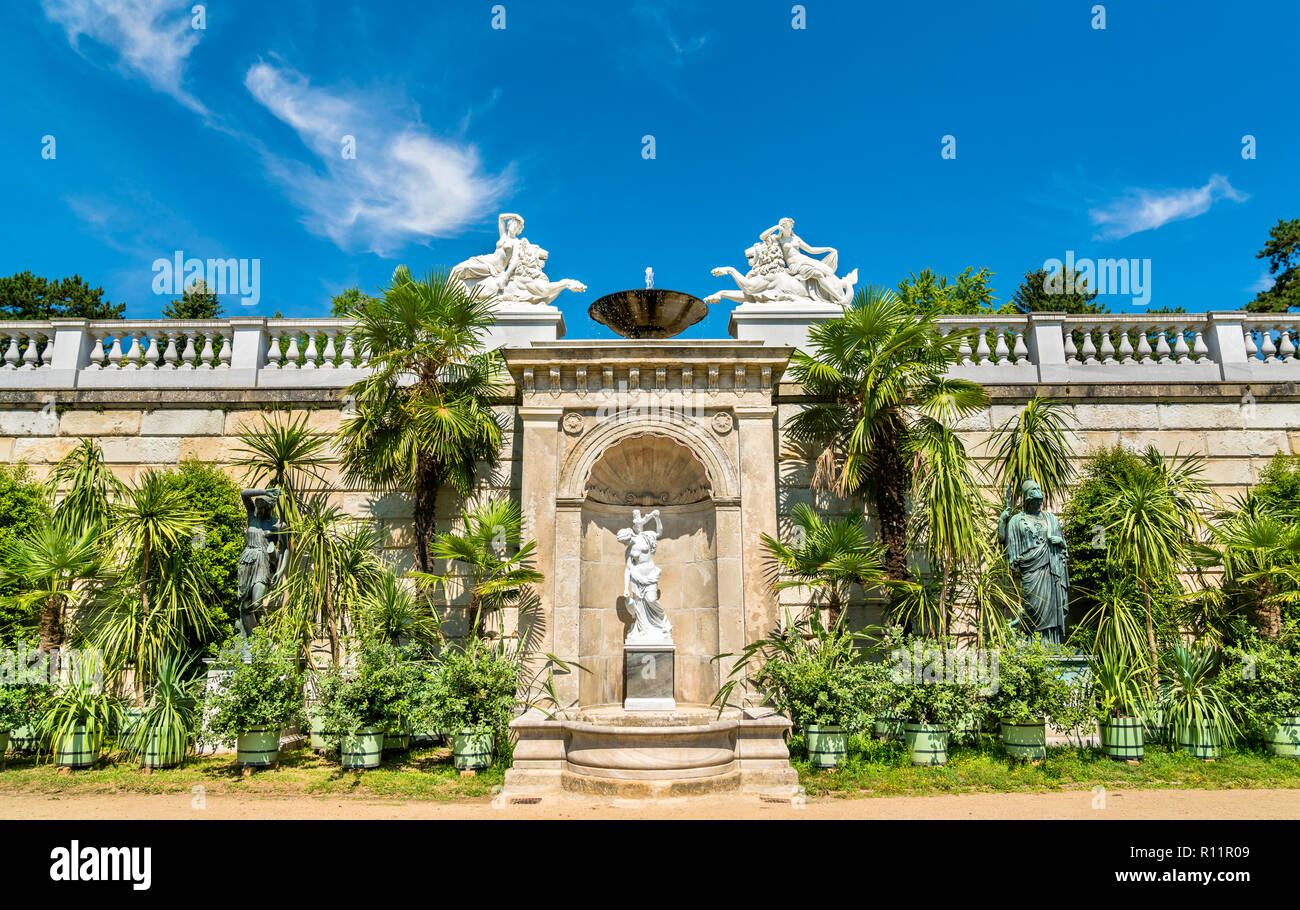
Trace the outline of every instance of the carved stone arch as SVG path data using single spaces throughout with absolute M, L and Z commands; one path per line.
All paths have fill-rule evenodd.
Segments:
M 717 436 L 700 423 L 679 419 L 633 417 L 619 411 L 579 438 L 574 448 L 565 458 L 561 466 L 557 493 L 559 498 L 577 500 L 585 497 L 587 482 L 593 467 L 607 448 L 631 437 L 650 435 L 662 436 L 687 446 L 703 465 L 712 488 L 712 495 L 715 500 L 736 500 L 739 496 L 739 479 L 731 459 L 721 445 Z

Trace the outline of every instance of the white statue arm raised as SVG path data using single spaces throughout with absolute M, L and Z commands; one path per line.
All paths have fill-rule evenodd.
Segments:
M 522 220 L 520 214 L 507 212 L 499 214 L 498 221 L 498 228 L 500 239 L 504 241 L 507 237 L 509 220 L 516 219 Z

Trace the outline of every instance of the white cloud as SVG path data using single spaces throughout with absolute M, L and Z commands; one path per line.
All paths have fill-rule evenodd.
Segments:
M 114 50 L 118 54 L 117 68 L 142 78 L 155 90 L 164 92 L 189 109 L 202 114 L 206 113 L 204 106 L 183 87 L 185 63 L 198 42 L 201 32 L 191 27 L 190 4 L 170 2 L 166 0 L 41 0 L 47 19 L 63 27 L 72 46 L 80 52 L 79 39 L 85 36 Z
M 307 148 L 319 158 L 316 166 L 269 153 L 265 156 L 273 178 L 281 182 L 292 200 L 305 210 L 304 222 L 311 231 L 327 236 L 343 249 L 360 242 L 381 256 L 412 239 L 451 235 L 492 209 L 510 185 L 510 176 L 485 174 L 475 147 L 439 139 L 421 124 L 399 120 L 384 113 L 393 107 L 384 99 L 314 87 L 305 76 L 289 68 L 259 62 L 246 72 L 245 87 L 268 111 L 295 130 Z M 343 136 L 356 137 L 355 159 L 342 157 Z
M 1248 291 L 1257 294 L 1261 292 L 1266 291 L 1273 287 L 1275 280 L 1267 268 L 1265 269 L 1257 280 L 1252 285 L 1247 288 Z
M 1223 175 L 1213 175 L 1203 187 L 1158 192 L 1142 189 L 1131 190 L 1126 197 L 1115 200 L 1105 207 L 1089 211 L 1091 221 L 1100 228 L 1095 239 L 1114 240 L 1143 231 L 1158 228 L 1169 222 L 1193 218 L 1205 213 L 1217 199 L 1227 199 L 1237 202 L 1245 201 L 1249 196 L 1234 189 Z

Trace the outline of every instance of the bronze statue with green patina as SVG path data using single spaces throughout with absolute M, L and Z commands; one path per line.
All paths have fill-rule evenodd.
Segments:
M 266 594 L 280 581 L 286 565 L 284 533 L 287 527 L 274 513 L 281 492 L 278 488 L 241 490 L 241 496 L 247 511 L 247 525 L 245 533 L 245 545 L 238 564 L 239 619 L 237 631 L 245 641 L 259 623 Z
M 1025 609 L 1026 624 L 1038 633 L 1043 642 L 1058 643 L 1064 640 L 1069 598 L 1068 551 L 1059 521 L 1053 514 L 1043 509 L 1044 495 L 1038 483 L 1030 478 L 1022 484 L 1023 510 L 1012 515 L 1010 505 L 1000 514 L 998 530 L 999 539 L 1005 547 L 1011 569 L 1019 581 Z

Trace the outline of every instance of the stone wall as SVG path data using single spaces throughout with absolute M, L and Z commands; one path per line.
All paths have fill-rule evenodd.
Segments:
M 0 392 L 0 462 L 27 464 L 30 475 L 40 481 L 85 437 L 98 440 L 110 469 L 123 481 L 132 482 L 147 470 L 173 468 L 186 459 L 213 462 L 239 484 L 250 482 L 240 460 L 240 432 L 261 425 L 262 414 L 279 421 L 306 417 L 308 429 L 327 437 L 339 427 L 343 414 L 336 391 L 303 389 L 299 390 L 214 390 L 206 392 L 149 392 L 130 390 L 100 390 L 63 393 L 57 405 L 38 405 L 43 396 L 9 391 Z M 402 569 L 412 567 L 413 526 L 410 497 L 402 493 L 384 492 L 346 483 L 335 462 L 322 470 L 324 483 L 314 489 L 327 490 L 331 502 L 354 516 L 375 520 L 384 540 L 386 558 Z M 468 500 L 449 487 L 438 498 L 438 529 L 448 531 L 462 508 L 495 496 L 519 497 L 520 464 L 513 406 L 503 403 L 498 410 L 507 427 L 498 464 L 490 472 L 483 465 L 474 494 Z

